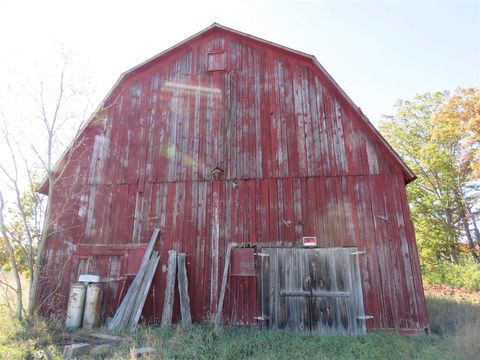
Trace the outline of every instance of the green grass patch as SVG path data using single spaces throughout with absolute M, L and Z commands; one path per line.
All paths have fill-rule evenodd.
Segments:
M 393 333 L 376 333 L 355 337 L 338 336 L 298 335 L 280 331 L 262 331 L 243 328 L 229 327 L 216 331 L 210 326 L 204 325 L 186 329 L 179 327 L 169 330 L 150 329 L 141 331 L 127 343 L 123 343 L 123 349 L 117 349 L 108 359 L 122 359 L 131 347 L 146 344 L 160 350 L 155 358 L 170 359 L 299 359 L 448 359 L 453 357 L 460 358 L 456 352 L 452 350 L 453 342 L 442 340 L 435 336 L 408 337 Z M 148 335 L 145 339 L 145 331 Z

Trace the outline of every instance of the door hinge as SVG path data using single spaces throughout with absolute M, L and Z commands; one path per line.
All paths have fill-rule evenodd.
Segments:
M 354 251 L 356 252 L 352 252 L 349 254 L 354 255 L 362 255 L 366 253 L 365 251 Z
M 269 318 L 262 315 L 263 316 L 258 316 L 252 318 L 259 321 L 265 321 L 269 319 Z
M 264 257 L 268 257 L 269 255 L 270 254 L 262 253 L 254 253 L 255 256 Z
M 367 320 L 375 318 L 373 317 L 375 316 L 365 315 L 363 316 L 357 316 L 357 319 L 362 320 Z

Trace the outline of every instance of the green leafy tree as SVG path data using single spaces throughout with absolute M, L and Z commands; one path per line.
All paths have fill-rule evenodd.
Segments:
M 457 89 L 452 96 L 447 92 L 437 92 L 418 95 L 411 101 L 399 101 L 396 106 L 396 115 L 386 116 L 380 124 L 380 130 L 387 139 L 417 175 L 418 179 L 410 185 L 407 190 L 416 231 L 420 257 L 424 273 L 434 276 L 439 283 L 445 278 L 447 270 L 441 271 L 447 264 L 458 264 L 463 261 L 462 245 L 466 240 L 470 255 L 476 263 L 480 262 L 478 251 L 479 236 L 476 218 L 476 206 L 479 196 L 477 164 L 474 160 L 478 157 L 480 133 L 480 122 L 470 120 L 480 111 L 480 94 L 478 89 Z

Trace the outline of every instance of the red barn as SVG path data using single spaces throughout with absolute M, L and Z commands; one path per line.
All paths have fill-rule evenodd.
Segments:
M 239 246 L 232 251 L 222 318 L 226 323 L 319 332 L 362 333 L 366 329 L 394 329 L 411 332 L 424 331 L 428 325 L 418 256 L 405 188 L 416 177 L 356 106 L 314 57 L 216 24 L 124 73 L 59 163 L 52 202 L 52 234 L 48 240 L 40 296 L 44 313 L 65 312 L 69 287 L 81 273 L 101 274 L 105 290 L 105 315 L 113 315 L 138 266 L 154 227 L 162 229 L 156 247 L 162 254 L 142 316 L 153 323 L 162 318 L 168 249 L 186 253 L 192 316 L 195 323 L 209 318 L 217 310 L 227 246 L 232 241 Z M 174 320 L 179 318 L 178 295 L 174 307 Z

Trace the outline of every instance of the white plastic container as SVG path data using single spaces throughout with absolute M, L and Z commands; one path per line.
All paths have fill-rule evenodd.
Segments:
M 102 301 L 102 297 L 103 293 L 102 284 L 98 283 L 92 283 L 88 285 L 86 293 L 85 307 L 83 315 L 83 328 L 92 328 L 98 326 L 100 321 L 101 315 Z
M 74 283 L 71 288 L 70 295 L 68 303 L 67 315 L 65 324 L 66 328 L 71 329 L 75 329 L 81 327 L 84 312 L 84 308 L 87 286 L 83 283 Z

